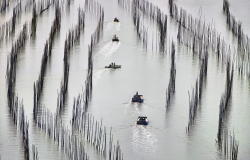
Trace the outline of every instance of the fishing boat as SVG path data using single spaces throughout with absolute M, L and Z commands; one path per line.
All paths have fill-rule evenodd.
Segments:
M 116 23 L 120 22 L 118 18 L 116 16 L 113 21 L 114 22 L 118 22 Z
M 132 102 L 143 103 L 144 100 L 142 95 L 139 95 L 137 91 L 136 93 L 132 98 Z
M 121 68 L 121 65 L 114 64 L 116 63 L 114 62 L 113 62 L 107 66 L 104 67 L 106 68 L 117 69 Z
M 118 39 L 117 35 L 114 35 L 112 39 L 113 42 L 119 42 L 119 37 Z
M 149 122 L 146 116 L 139 116 L 137 120 L 137 125 L 148 125 Z

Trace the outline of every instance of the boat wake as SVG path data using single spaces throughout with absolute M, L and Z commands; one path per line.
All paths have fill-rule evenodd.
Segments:
M 103 29 L 107 32 L 112 31 L 115 29 L 116 32 L 120 31 L 120 25 L 121 27 L 120 23 L 115 23 L 112 21 L 113 22 L 108 22 L 105 29 Z
M 100 79 L 102 75 L 105 71 L 105 69 L 101 69 L 97 70 L 94 70 L 93 77 L 93 84 L 96 85 L 99 79 Z
M 102 55 L 106 58 L 110 57 L 110 56 L 116 52 L 120 46 L 121 43 L 119 42 L 109 42 L 105 45 L 104 46 L 104 47 L 100 49 L 97 53 L 97 55 Z
M 117 32 L 120 31 L 120 23 L 114 24 L 115 26 L 115 28 Z
M 151 133 L 147 128 L 148 127 L 143 126 L 139 126 L 137 125 L 132 128 L 133 131 L 132 136 L 132 140 L 133 146 L 135 150 L 139 151 L 143 150 L 147 152 L 154 152 L 156 148 L 156 144 L 157 140 L 156 136 Z

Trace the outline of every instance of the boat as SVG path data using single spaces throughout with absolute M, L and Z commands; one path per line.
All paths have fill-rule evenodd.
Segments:
M 117 35 L 114 35 L 112 39 L 113 42 L 119 42 L 119 37 L 118 39 Z
M 146 116 L 139 116 L 137 120 L 137 125 L 148 125 L 149 122 Z
M 142 95 L 139 95 L 137 91 L 136 93 L 132 98 L 132 102 L 143 103 L 144 100 Z
M 121 68 L 121 65 L 114 64 L 116 63 L 114 62 L 113 62 L 107 66 L 104 67 L 106 68 L 117 69 Z
M 116 16 L 113 21 L 113 22 L 117 22 L 118 24 L 119 20 Z

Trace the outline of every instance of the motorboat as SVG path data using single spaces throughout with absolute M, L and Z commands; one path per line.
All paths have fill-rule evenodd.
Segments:
M 148 125 L 149 122 L 146 116 L 139 116 L 137 120 L 137 125 Z
M 144 100 L 142 95 L 139 95 L 137 91 L 136 93 L 132 98 L 132 102 L 143 103 Z
M 117 69 L 121 68 L 121 65 L 114 64 L 116 63 L 114 62 L 110 63 L 107 67 L 106 65 L 105 68 Z
M 113 42 L 119 42 L 119 37 L 118 39 L 117 35 L 114 35 L 112 39 Z
M 118 22 L 116 23 L 120 22 L 118 18 L 116 16 L 113 21 L 114 22 Z

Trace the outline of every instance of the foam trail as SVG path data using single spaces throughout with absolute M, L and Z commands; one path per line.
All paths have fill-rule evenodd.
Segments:
M 154 152 L 156 148 L 156 144 L 158 140 L 157 140 L 156 136 L 149 131 L 146 127 L 142 126 L 134 126 L 132 130 L 133 131 L 132 136 L 133 142 L 132 142 L 134 150 L 143 150 L 150 153 L 150 152 Z
M 115 27 L 116 31 L 120 31 L 120 23 L 116 23 L 118 24 L 115 24 Z
M 96 85 L 99 79 L 100 79 L 102 75 L 105 71 L 105 69 L 101 69 L 99 70 L 95 70 L 93 74 L 93 84 Z
M 117 51 L 120 46 L 121 43 L 119 42 L 108 42 L 107 44 L 98 51 L 96 55 L 102 55 L 106 58 L 110 57 L 111 55 Z
M 109 57 L 114 53 L 117 51 L 120 46 L 121 43 L 119 41 L 118 43 L 116 42 L 114 43 L 112 43 L 110 50 L 108 52 L 104 53 L 105 58 Z
M 113 22 L 108 22 L 106 26 L 106 29 L 104 30 L 108 31 L 112 30 L 113 26 L 114 26 Z

